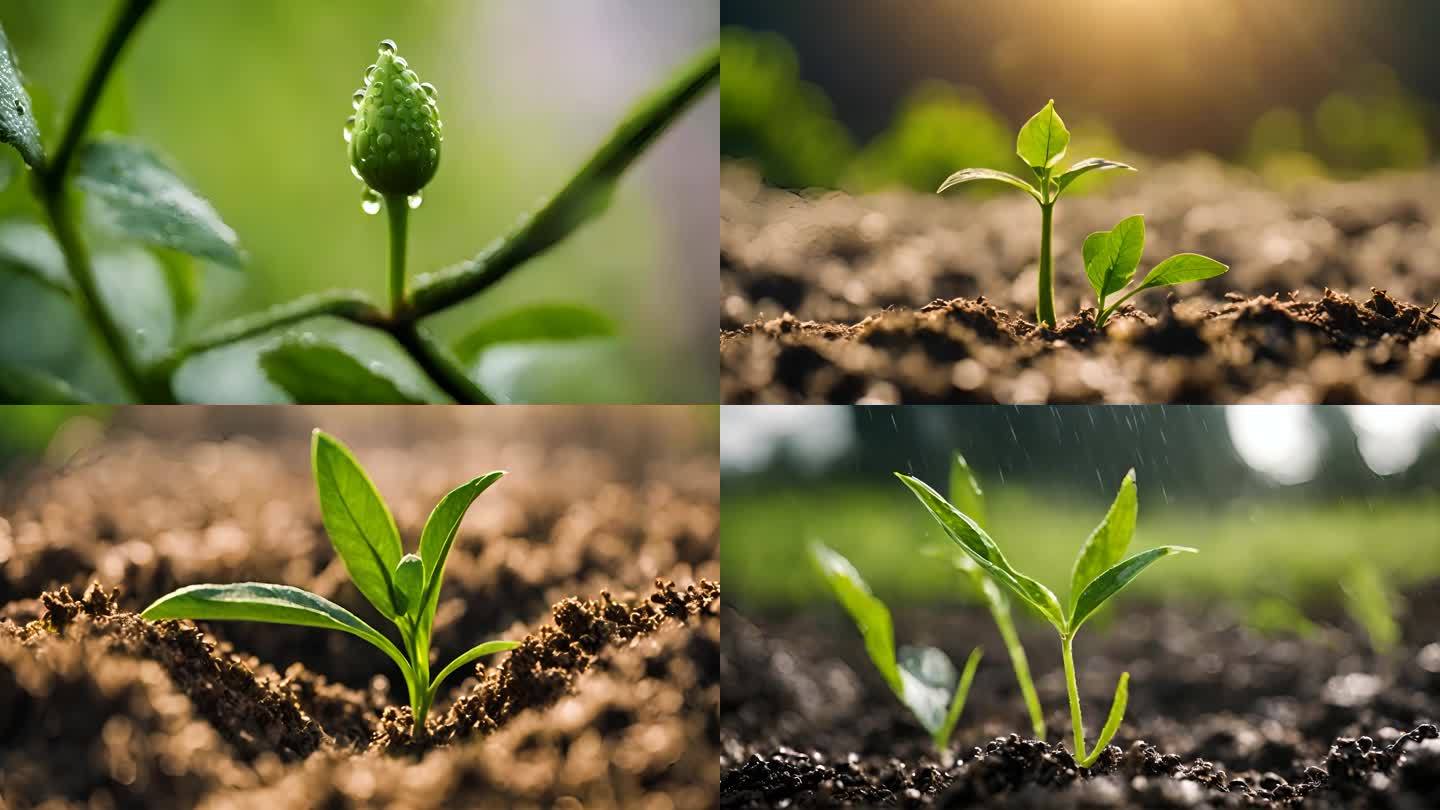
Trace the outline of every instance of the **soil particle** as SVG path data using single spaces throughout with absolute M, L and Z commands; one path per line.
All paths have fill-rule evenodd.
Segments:
M 760 187 L 747 169 L 728 165 L 722 175 L 721 400 L 733 403 L 852 402 L 1440 402 L 1440 215 L 1439 178 L 1425 174 L 1310 186 L 1285 195 L 1266 190 L 1247 174 L 1198 160 L 1158 168 L 1138 180 L 1117 183 L 1114 195 L 1070 199 L 1056 225 L 1057 309 L 1066 315 L 1055 330 L 1033 324 L 1036 228 L 1029 201 L 1000 198 L 981 203 L 917 194 L 799 196 Z M 1082 238 L 1136 210 L 1148 212 L 1145 267 L 1174 252 L 1200 251 L 1233 265 L 1230 273 L 1179 292 L 1150 292 L 1126 305 L 1099 331 L 1083 274 L 1063 270 L 1078 265 Z

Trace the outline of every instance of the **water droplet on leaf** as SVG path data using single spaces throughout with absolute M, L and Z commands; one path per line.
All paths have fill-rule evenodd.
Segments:
M 410 209 L 418 209 L 423 203 L 423 194 L 418 192 L 415 194 L 407 196 L 407 204 Z
M 362 194 L 362 211 L 368 215 L 375 215 L 379 213 L 381 206 L 381 196 L 375 191 L 367 187 Z

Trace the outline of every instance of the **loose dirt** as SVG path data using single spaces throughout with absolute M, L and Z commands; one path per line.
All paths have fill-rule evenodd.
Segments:
M 1055 219 L 1056 305 L 1061 321 L 1055 330 L 1034 325 L 1039 217 L 1033 201 L 1017 193 L 980 202 L 900 191 L 859 198 L 842 194 L 798 195 L 765 187 L 744 167 L 727 166 L 721 177 L 721 330 L 722 400 L 734 403 L 843 402 L 1440 402 L 1440 172 L 1378 177 L 1361 181 L 1311 184 L 1283 194 L 1267 189 L 1253 175 L 1200 158 L 1146 170 L 1100 194 L 1062 200 Z M 1141 294 L 1101 330 L 1094 329 L 1093 302 L 1079 254 L 1084 237 L 1139 211 L 1147 216 L 1147 243 L 1140 273 L 1172 253 L 1191 251 L 1213 256 L 1231 266 L 1229 273 L 1207 282 Z
M 0 489 L 0 802 L 11 808 L 129 807 L 713 807 L 718 770 L 719 651 L 718 474 L 710 416 L 692 409 L 543 409 L 526 422 L 414 416 L 394 434 L 377 415 L 320 409 L 259 418 L 244 409 L 190 422 L 192 412 L 124 412 L 112 439 L 62 466 L 15 470 Z M 335 561 L 314 504 L 305 440 L 317 424 L 350 442 L 395 510 L 402 534 L 413 543 L 431 506 L 455 482 L 496 467 L 511 473 L 476 503 L 451 552 L 434 645 L 450 656 L 485 638 L 515 638 L 522 646 L 450 677 L 423 736 L 413 736 L 404 687 L 392 663 L 344 635 L 271 625 L 142 621 L 134 612 L 179 583 L 257 579 L 300 585 L 342 603 L 381 628 Z M 252 438 L 230 437 L 241 426 Z
M 1434 724 L 1440 716 L 1440 643 L 1431 643 L 1440 587 L 1409 594 L 1404 637 L 1422 640 L 1387 657 L 1374 655 L 1341 616 L 1310 639 L 1259 636 L 1222 612 L 1133 607 L 1076 641 L 1077 666 L 1089 733 L 1096 733 L 1121 670 L 1131 672 L 1129 709 L 1114 744 L 1087 770 L 1072 759 L 1065 687 L 1055 637 L 1034 626 L 1024 637 L 1049 730 L 1045 741 L 1030 738 L 1028 717 L 997 634 L 978 608 L 898 611 L 896 639 L 941 645 L 955 658 L 975 643 L 987 650 L 956 733 L 951 754 L 942 758 L 868 664 L 859 637 L 840 615 L 753 621 L 731 610 L 723 617 L 722 808 L 875 806 L 896 807 L 1157 808 L 1302 806 L 1309 808 L 1422 808 L 1440 802 L 1440 745 Z

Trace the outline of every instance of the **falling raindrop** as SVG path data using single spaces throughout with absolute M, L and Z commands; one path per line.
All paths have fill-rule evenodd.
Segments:
M 356 120 L 355 116 L 350 116 L 347 119 L 343 129 L 343 135 L 345 143 L 350 143 L 353 136 L 353 132 Z
M 418 209 L 423 203 L 423 193 L 418 192 L 407 197 L 407 204 L 410 209 Z
M 368 215 L 375 215 L 379 213 L 381 206 L 381 197 L 377 191 L 367 187 L 362 194 L 362 210 Z
M 379 43 L 379 51 L 382 53 L 395 53 L 397 46 L 393 40 L 386 38 Z

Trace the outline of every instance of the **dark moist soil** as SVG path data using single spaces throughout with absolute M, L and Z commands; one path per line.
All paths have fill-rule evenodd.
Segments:
M 859 402 L 1287 402 L 1350 403 L 1440 402 L 1440 170 L 1346 182 L 1313 183 L 1285 193 L 1268 190 L 1254 175 L 1197 158 L 1127 176 L 1099 194 L 1064 199 L 1055 211 L 1056 330 L 1034 325 L 1039 223 L 1038 206 L 1021 194 L 981 201 L 899 191 L 858 198 L 839 193 L 800 195 L 764 187 L 749 169 L 731 164 L 721 173 L 721 400 L 732 403 Z M 1084 237 L 1135 213 L 1146 214 L 1147 242 L 1140 273 L 1174 252 L 1203 252 L 1231 266 L 1229 273 L 1209 281 L 1142 293 L 1098 331 L 1079 253 Z
M 521 639 L 521 646 L 450 677 L 423 736 L 413 736 L 403 683 L 389 660 L 342 634 L 270 625 L 143 621 L 134 612 L 180 583 L 250 579 L 295 583 L 340 602 L 381 627 L 346 579 L 322 532 L 308 472 L 307 426 L 276 431 L 277 441 L 216 440 L 202 424 L 194 437 L 161 441 L 141 436 L 179 418 L 129 411 L 117 438 L 60 467 L 14 471 L 0 489 L 0 808 L 295 807 L 713 807 L 718 776 L 719 695 L 718 470 L 713 443 L 694 438 L 696 414 L 616 408 L 605 416 L 548 408 L 544 420 L 457 435 L 448 426 L 377 432 L 360 410 L 348 422 L 329 411 L 321 424 L 351 442 L 395 510 L 402 534 L 413 541 L 431 505 L 455 482 L 496 467 L 511 473 L 474 505 L 449 557 L 434 646 L 444 656 L 491 637 Z
M 1440 806 L 1440 745 L 1434 724 L 1440 717 L 1440 646 L 1433 631 L 1440 619 L 1440 585 L 1409 594 L 1403 637 L 1416 642 L 1385 657 L 1375 656 L 1340 615 L 1309 639 L 1259 636 L 1217 609 L 1189 610 L 1134 605 L 1076 640 L 1082 703 L 1091 739 L 1103 720 L 1119 673 L 1131 672 L 1128 712 L 1114 742 L 1091 768 L 1078 768 L 1070 752 L 1070 723 L 1057 639 L 1037 626 L 1022 634 L 1047 722 L 1047 740 L 1034 740 L 1008 659 L 987 614 L 974 608 L 898 611 L 895 635 L 899 642 L 939 645 L 958 661 L 977 643 L 987 650 L 947 757 L 937 757 L 926 734 L 895 699 L 869 664 L 853 625 L 833 613 L 756 622 L 729 609 L 723 615 L 721 681 L 723 689 L 721 807 L 1013 807 L 1036 808 L 1179 807 L 1431 808 Z

